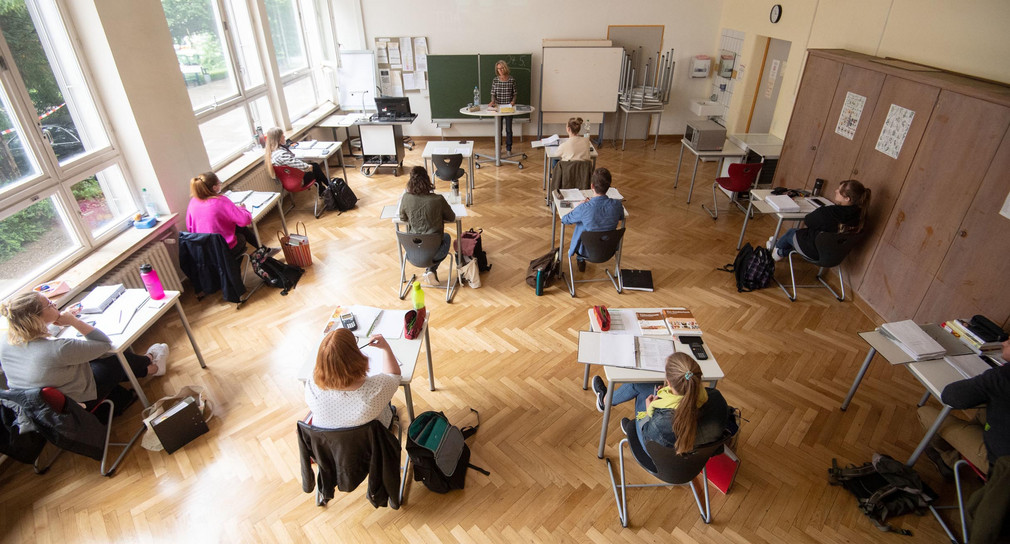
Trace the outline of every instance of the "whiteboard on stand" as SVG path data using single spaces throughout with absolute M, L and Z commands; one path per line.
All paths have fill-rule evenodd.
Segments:
M 369 50 L 341 51 L 340 56 L 341 63 L 338 69 L 338 86 L 340 105 L 343 110 L 375 110 L 374 99 L 376 95 L 376 65 L 374 52 Z
M 617 108 L 622 62 L 624 53 L 622 47 L 552 47 L 544 46 L 543 51 L 541 92 L 541 112 L 615 112 Z

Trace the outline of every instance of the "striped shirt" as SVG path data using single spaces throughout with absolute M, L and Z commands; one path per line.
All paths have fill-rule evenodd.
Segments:
M 516 85 L 515 80 L 512 76 L 508 76 L 506 80 L 502 82 L 497 76 L 493 79 L 491 87 L 491 96 L 494 103 L 499 105 L 504 104 L 512 104 L 516 99 Z
M 285 146 L 279 146 L 271 155 L 271 162 L 276 167 L 291 167 L 306 172 L 312 170 L 312 166 L 299 159 Z

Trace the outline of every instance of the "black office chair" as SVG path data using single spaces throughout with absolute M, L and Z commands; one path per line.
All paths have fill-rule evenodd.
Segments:
M 773 278 L 778 285 L 792 302 L 797 299 L 797 288 L 827 288 L 839 301 L 843 301 L 845 296 L 843 272 L 840 265 L 851 250 L 861 240 L 861 233 L 855 232 L 847 233 L 818 232 L 815 238 L 815 244 L 818 254 L 818 259 L 814 260 L 801 254 L 794 249 L 788 255 L 792 289 L 792 295 L 777 278 Z M 820 284 L 796 285 L 793 259 L 793 255 L 798 255 L 806 261 L 819 267 L 816 277 Z M 841 292 L 840 296 L 826 281 L 822 276 L 825 269 L 837 268 Z
M 431 159 L 435 167 L 435 177 L 442 180 L 451 182 L 451 189 L 454 196 L 459 196 L 459 190 L 458 183 L 459 179 L 466 176 L 465 170 L 460 167 L 463 160 L 462 154 L 433 154 Z
M 614 258 L 616 263 L 612 274 L 608 268 L 605 272 L 619 294 L 623 291 L 623 283 L 620 276 L 620 266 L 622 242 L 625 229 L 624 227 L 609 231 L 599 231 L 595 232 L 583 231 L 580 237 L 581 249 L 580 253 L 588 262 L 597 263 L 602 263 Z M 582 282 L 604 281 L 605 278 L 575 280 L 574 271 L 572 267 L 572 256 L 568 255 L 569 281 L 568 286 L 572 297 L 576 297 L 575 283 Z
M 401 231 L 397 231 L 397 239 L 401 255 L 401 276 L 398 288 L 399 299 L 403 300 L 410 291 L 413 283 L 417 277 L 415 272 L 408 281 L 405 275 L 405 269 L 407 262 L 418 268 L 428 268 L 434 265 L 433 258 L 442 242 L 443 233 L 418 234 Z M 435 288 L 446 289 L 446 302 L 451 303 L 458 284 L 458 269 L 454 271 L 456 263 L 456 256 L 450 245 L 450 252 L 446 259 L 449 263 L 449 274 L 447 284 L 443 286 L 430 286 Z
M 706 465 L 709 459 L 723 452 L 724 445 L 731 437 L 728 433 L 715 442 L 697 447 L 687 454 L 677 454 L 675 448 L 666 447 L 651 441 L 647 441 L 643 450 L 636 424 L 627 425 L 628 436 L 619 443 L 620 487 L 616 482 L 611 461 L 608 456 L 606 460 L 620 519 L 623 527 L 628 526 L 627 488 L 690 486 L 703 521 L 707 524 L 712 520 L 708 488 Z M 639 465 L 652 475 L 665 483 L 641 484 L 626 484 L 624 448 L 625 444 L 629 446 L 632 455 Z M 703 488 L 704 506 L 698 495 L 698 491 L 692 483 L 699 474 L 703 476 L 700 484 Z M 622 490 L 618 498 L 618 487 Z
M 317 506 L 324 507 L 334 496 L 334 487 L 342 492 L 353 492 L 365 478 L 369 478 L 365 497 L 376 507 L 387 506 L 397 510 L 403 503 L 407 464 L 400 466 L 402 430 L 398 414 L 394 411 L 390 428 L 386 428 L 376 419 L 363 425 L 341 429 L 325 429 L 311 425 L 311 414 L 303 421 L 298 421 L 297 425 L 303 492 L 310 493 L 315 489 Z M 394 479 L 388 469 L 379 468 L 372 470 L 371 465 L 395 464 L 397 468 Z M 313 478 L 312 462 L 318 467 L 318 474 Z M 394 425 L 397 430 L 395 436 L 391 430 Z

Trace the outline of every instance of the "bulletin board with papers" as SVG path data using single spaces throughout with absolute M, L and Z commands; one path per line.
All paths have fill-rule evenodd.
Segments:
M 428 49 L 426 37 L 376 37 L 374 41 L 375 45 L 376 62 L 379 76 L 378 85 L 381 91 L 382 95 L 403 97 L 405 92 L 424 90 L 428 88 L 427 77 L 427 59 Z

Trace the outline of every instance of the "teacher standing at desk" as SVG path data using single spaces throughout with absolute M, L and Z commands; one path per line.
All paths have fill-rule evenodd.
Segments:
M 497 76 L 493 80 L 491 86 L 491 101 L 488 108 L 495 108 L 503 104 L 509 104 L 515 107 L 517 96 L 516 80 L 510 75 L 510 71 L 507 64 L 503 59 L 496 62 L 495 68 Z M 513 121 L 511 116 L 504 116 L 502 123 L 505 130 L 505 141 L 507 153 L 511 153 L 513 138 Z

